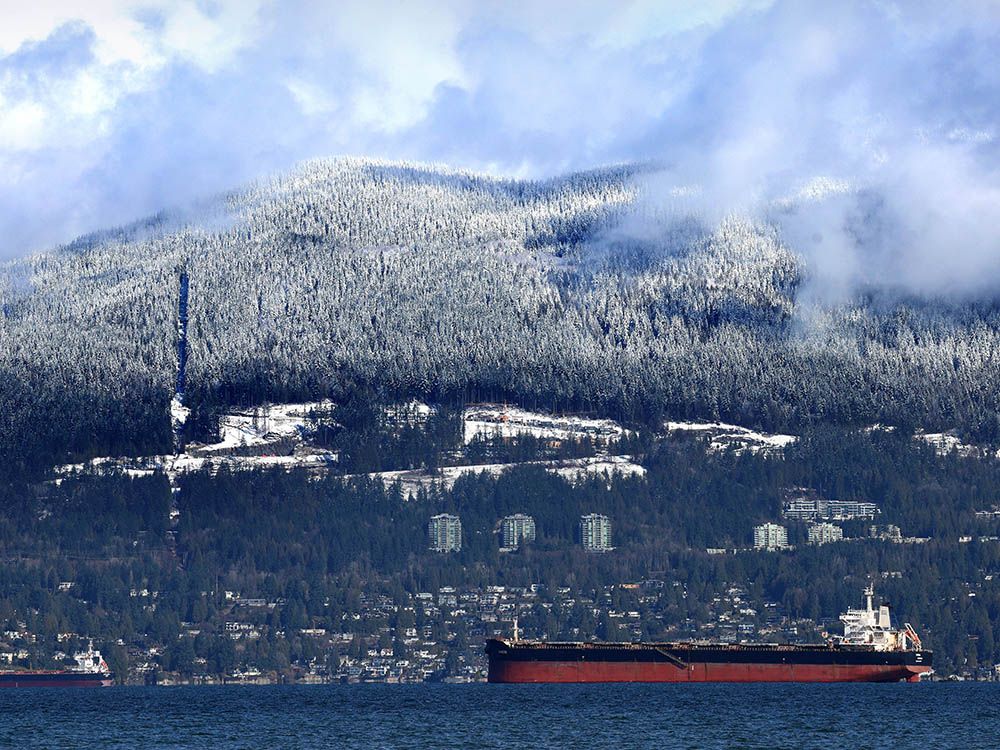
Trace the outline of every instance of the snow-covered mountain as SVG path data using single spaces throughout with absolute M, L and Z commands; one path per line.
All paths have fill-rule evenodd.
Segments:
M 168 212 L 136 225 L 88 236 L 62 248 L 0 266 L 0 446 L 13 463 L 56 452 L 67 457 L 170 449 L 170 404 L 177 380 L 179 280 L 183 269 L 189 279 L 185 406 L 192 408 L 191 425 L 215 406 L 335 398 L 349 388 L 365 387 L 401 398 L 504 400 L 552 409 L 575 408 L 630 420 L 721 419 L 772 429 L 818 419 L 898 423 L 995 432 L 1000 384 L 1000 318 L 994 305 L 872 298 L 801 314 L 797 293 L 809 269 L 768 225 L 732 218 L 715 227 L 659 215 L 640 200 L 636 177 L 652 167 L 618 167 L 539 182 L 495 179 L 443 169 L 360 160 L 311 162 L 282 177 L 249 186 L 187 212 Z

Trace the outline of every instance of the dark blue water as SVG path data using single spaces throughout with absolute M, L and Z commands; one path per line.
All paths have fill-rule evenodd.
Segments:
M 473 685 L 119 688 L 103 690 L 0 690 L 0 748 L 207 748 L 211 750 L 293 748 L 741 748 L 927 749 L 1000 747 L 1000 684 L 948 684 L 906 685 L 686 685 L 561 686 Z

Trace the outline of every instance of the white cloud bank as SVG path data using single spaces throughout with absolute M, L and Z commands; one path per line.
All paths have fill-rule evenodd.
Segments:
M 737 211 L 763 212 L 776 219 L 830 289 L 881 280 L 922 291 L 978 290 L 1000 277 L 998 124 L 1000 120 L 1000 5 L 996 2 L 791 2 L 755 0 L 592 2 L 304 2 L 268 0 L 90 0 L 85 4 L 49 0 L 6 10 L 0 29 L 0 257 L 38 249 L 287 167 L 302 158 L 342 154 L 418 159 L 512 174 L 541 175 L 617 161 L 655 159 L 666 166 L 656 183 L 665 202 L 683 193 L 711 216 Z

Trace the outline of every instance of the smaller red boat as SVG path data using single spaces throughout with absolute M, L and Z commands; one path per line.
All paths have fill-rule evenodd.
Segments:
M 75 665 L 63 670 L 10 670 L 0 671 L 0 688 L 70 687 L 107 687 L 113 685 L 113 679 L 106 663 L 99 652 L 89 647 L 87 651 L 78 653 L 74 656 Z

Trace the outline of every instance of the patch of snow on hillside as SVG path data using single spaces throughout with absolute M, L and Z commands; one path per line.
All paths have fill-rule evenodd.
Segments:
M 61 477 L 83 474 L 111 474 L 120 473 L 132 476 L 149 476 L 162 471 L 171 481 L 178 475 L 205 470 L 215 473 L 223 466 L 234 472 L 265 468 L 289 471 L 296 468 L 318 469 L 327 467 L 337 462 L 338 454 L 327 452 L 310 452 L 279 456 L 241 456 L 229 455 L 197 456 L 186 453 L 174 455 L 161 455 L 141 457 L 102 457 L 84 463 L 68 464 L 56 467 L 54 472 Z
M 299 436 L 305 431 L 308 415 L 315 410 L 332 408 L 332 401 L 279 404 L 232 412 L 221 416 L 219 427 L 221 442 L 207 447 L 218 448 L 263 444 L 278 438 Z
M 277 404 L 228 412 L 219 418 L 220 441 L 212 444 L 202 445 L 191 444 L 191 451 L 200 454 L 228 453 L 240 448 L 257 446 L 264 450 L 269 445 L 290 441 L 298 442 L 306 431 L 309 414 L 314 411 L 332 409 L 332 401 Z
M 338 462 L 337 453 L 307 448 L 300 440 L 307 430 L 309 414 L 318 410 L 329 410 L 334 404 L 330 401 L 270 405 L 247 410 L 235 410 L 221 416 L 219 426 L 220 442 L 206 445 L 192 444 L 186 453 L 137 457 L 99 457 L 86 462 L 57 466 L 54 470 L 57 475 L 122 473 L 132 476 L 147 476 L 159 471 L 165 473 L 172 481 L 177 475 L 207 469 L 213 473 L 224 465 L 234 472 L 262 468 L 272 468 L 288 470 L 295 468 L 322 468 Z M 190 411 L 176 398 L 171 403 L 171 419 L 176 424 L 185 421 Z M 256 455 L 234 455 L 241 448 L 251 448 Z
M 406 408 L 421 417 L 426 418 L 436 413 L 437 412 L 437 408 L 419 401 L 413 400 L 406 405 Z
M 190 413 L 190 409 L 184 406 L 179 397 L 175 395 L 171 401 L 170 407 L 171 421 L 175 432 L 184 425 Z
M 523 409 L 494 404 L 480 404 L 468 407 L 463 411 L 464 441 L 466 445 L 477 438 L 512 438 L 522 435 L 531 435 L 541 439 L 553 440 L 579 439 L 587 436 L 598 443 L 607 443 L 624 435 L 629 431 L 611 419 L 594 419 L 576 416 L 560 416 L 528 411 Z
M 954 451 L 960 456 L 965 457 L 977 456 L 985 452 L 981 447 L 963 442 L 953 430 L 939 433 L 932 433 L 918 432 L 914 434 L 914 439 L 923 441 L 932 446 L 937 454 L 944 456 Z
M 700 432 L 709 436 L 709 450 L 720 451 L 731 449 L 737 452 L 749 451 L 753 453 L 780 451 L 797 441 L 797 436 L 782 434 L 771 434 L 759 432 L 741 426 L 718 422 L 682 422 L 669 421 L 664 424 L 668 432 Z
M 646 469 L 633 461 L 631 456 L 627 455 L 570 459 L 548 467 L 550 471 L 572 480 L 582 479 L 590 475 L 607 474 L 605 475 L 636 476 L 642 477 L 646 475 Z
M 185 453 L 134 457 L 99 457 L 86 462 L 56 466 L 53 471 L 59 478 L 79 474 L 100 474 L 121 473 L 133 476 L 147 476 L 161 471 L 172 481 L 178 475 L 206 469 L 214 473 L 224 465 L 233 472 L 264 468 L 291 470 L 295 468 L 319 469 L 337 463 L 337 453 L 309 448 L 300 440 L 307 430 L 309 414 L 318 410 L 329 410 L 334 404 L 330 401 L 268 405 L 253 409 L 235 410 L 221 416 L 219 424 L 220 441 L 208 445 L 191 444 Z M 171 403 L 171 418 L 175 425 L 187 418 L 189 412 L 176 397 Z M 255 455 L 235 455 L 242 448 L 250 448 Z
M 888 425 L 880 423 L 875 423 L 866 427 L 862 428 L 862 432 L 869 434 L 877 432 L 885 432 L 887 433 L 896 431 L 896 427 L 892 425 Z
M 403 425 L 416 426 L 425 425 L 432 416 L 438 412 L 436 407 L 417 400 L 412 400 L 406 403 L 389 405 L 384 407 L 384 413 L 391 422 L 397 425 Z
M 512 465 L 508 464 L 478 464 L 462 466 L 445 467 L 435 470 L 416 469 L 412 470 L 398 470 L 378 472 L 367 474 L 369 478 L 378 479 L 387 485 L 400 482 L 404 495 L 415 495 L 421 487 L 427 488 L 437 485 L 449 489 L 453 487 L 458 478 L 467 474 L 487 474 L 491 476 L 497 476 Z M 344 478 L 353 478 L 354 475 L 348 475 Z
M 437 485 L 450 490 L 459 478 L 466 475 L 486 474 L 495 477 L 515 467 L 522 466 L 539 466 L 549 471 L 574 481 L 593 475 L 622 476 L 645 476 L 645 468 L 633 462 L 630 455 L 615 456 L 593 457 L 512 463 L 480 464 L 443 467 L 436 470 L 425 470 L 421 469 L 377 472 L 364 475 L 370 478 L 382 480 L 387 486 L 399 481 L 404 495 L 415 495 L 421 487 L 427 488 Z M 345 479 L 353 478 L 358 475 L 347 475 Z
M 233 471 L 269 468 L 289 470 L 300 467 L 318 469 L 331 466 L 339 460 L 335 453 L 309 448 L 304 440 L 310 412 L 333 409 L 332 401 L 274 405 L 231 411 L 219 417 L 220 442 L 205 445 L 191 444 L 185 453 L 139 457 L 107 457 L 56 467 L 55 472 L 60 478 L 77 474 L 125 473 L 137 477 L 163 471 L 172 481 L 177 475 L 204 470 L 214 473 L 224 466 Z M 605 456 L 607 444 L 629 432 L 613 420 L 543 414 L 501 405 L 483 404 L 467 408 L 463 414 L 465 444 L 479 436 L 507 438 L 527 434 L 548 440 L 591 438 L 602 454 L 592 457 L 515 463 L 481 464 L 446 467 L 433 471 L 403 470 L 379 472 L 367 475 L 389 483 L 400 481 L 408 494 L 437 483 L 449 488 L 463 475 L 485 473 L 495 476 L 517 465 L 537 465 L 572 480 L 596 474 L 632 476 L 644 476 L 645 469 L 632 461 L 631 456 Z M 436 411 L 435 407 L 414 401 L 394 409 L 391 415 L 425 420 Z M 177 399 L 171 406 L 172 418 L 187 418 L 188 411 Z

